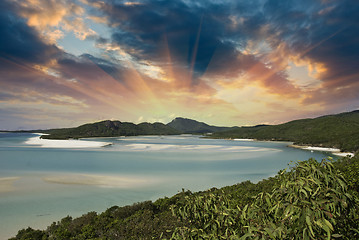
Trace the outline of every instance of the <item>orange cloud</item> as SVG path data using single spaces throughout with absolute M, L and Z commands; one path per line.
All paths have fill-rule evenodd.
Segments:
M 78 39 L 83 40 L 89 36 L 96 35 L 96 32 L 89 28 L 84 21 L 85 12 L 82 7 L 68 0 L 21 0 L 16 0 L 20 6 L 20 10 L 19 14 L 26 19 L 29 26 L 34 27 L 38 30 L 44 40 L 50 43 L 56 43 L 56 41 L 64 36 L 64 31 L 73 32 Z

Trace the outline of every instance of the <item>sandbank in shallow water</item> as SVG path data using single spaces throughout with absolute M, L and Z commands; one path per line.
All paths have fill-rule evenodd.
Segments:
M 126 188 L 131 188 L 145 186 L 157 182 L 158 180 L 151 178 L 138 177 L 130 176 L 129 177 L 125 176 L 98 175 L 86 174 L 63 174 L 65 175 L 60 175 L 44 177 L 43 176 L 42 180 L 49 183 L 65 184 L 76 185 L 88 185 L 105 187 Z
M 14 190 L 15 189 L 13 185 L 15 181 L 16 181 L 21 178 L 17 177 L 3 177 L 5 178 L 0 178 L 0 193 L 3 192 L 10 192 Z
M 96 148 L 103 147 L 109 145 L 113 144 L 112 143 L 106 142 L 93 141 L 79 140 L 69 139 L 71 140 L 59 140 L 43 139 L 39 137 L 41 136 L 38 136 L 30 138 L 25 142 L 25 144 L 34 145 L 39 145 L 40 147 L 49 148 Z

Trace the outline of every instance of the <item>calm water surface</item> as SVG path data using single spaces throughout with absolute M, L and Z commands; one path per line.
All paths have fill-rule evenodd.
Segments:
M 104 138 L 91 139 L 85 141 L 97 141 L 113 143 L 111 146 L 87 149 L 51 148 L 45 148 L 38 145 L 30 145 L 24 142 L 37 135 L 29 134 L 0 133 L 0 239 L 5 239 L 15 235 L 19 229 L 28 227 L 44 229 L 53 222 L 69 215 L 76 217 L 91 211 L 101 212 L 114 205 L 120 206 L 146 200 L 155 200 L 161 197 L 174 195 L 183 188 L 195 191 L 234 184 L 246 180 L 256 181 L 275 175 L 280 169 L 284 169 L 290 161 L 305 160 L 311 157 L 321 159 L 331 155 L 327 153 L 306 151 L 286 147 L 290 143 L 237 141 L 205 139 L 195 136 L 151 136 Z

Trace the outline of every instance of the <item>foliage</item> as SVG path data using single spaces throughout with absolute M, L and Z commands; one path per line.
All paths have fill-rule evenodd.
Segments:
M 356 222 L 348 221 L 347 217 L 355 215 L 355 200 L 348 192 L 347 186 L 341 173 L 336 170 L 330 161 L 319 162 L 311 159 L 307 161 L 299 162 L 290 172 L 282 171 L 278 176 L 278 184 L 271 193 L 261 192 L 254 198 L 253 202 L 242 207 L 232 208 L 229 199 L 226 195 L 218 195 L 196 196 L 187 200 L 187 204 L 181 207 L 174 207 L 173 213 L 189 225 L 183 227 L 177 227 L 172 236 L 173 239 L 327 239 L 336 238 L 355 239 L 359 237 Z
M 226 127 L 222 127 L 212 126 L 205 123 L 196 121 L 191 119 L 182 118 L 178 117 L 173 120 L 169 123 L 167 125 L 181 132 L 186 133 L 196 134 L 211 133 L 215 132 L 229 130 L 234 128 Z
M 359 111 L 348 112 L 335 115 L 330 115 L 312 119 L 305 119 L 297 120 L 282 124 L 276 125 L 260 125 L 252 127 L 242 127 L 227 131 L 214 133 L 211 137 L 216 138 L 249 138 L 261 140 L 268 140 L 291 141 L 299 145 L 311 145 L 325 147 L 333 147 L 338 148 L 345 152 L 346 151 L 355 152 L 359 150 Z
M 44 132 L 51 135 L 43 135 L 42 138 L 49 139 L 67 139 L 74 138 L 97 137 L 106 137 L 125 136 L 148 135 L 170 135 L 179 134 L 180 132 L 172 128 L 161 123 L 141 123 L 137 125 L 132 123 L 106 120 L 108 121 L 105 121 L 89 124 L 82 125 L 75 128 L 55 129 L 43 131 Z
M 213 188 L 206 191 L 194 193 L 184 190 L 172 197 L 159 199 L 155 202 L 148 201 L 122 207 L 114 206 L 100 214 L 92 212 L 75 219 L 69 216 L 43 230 L 26 229 L 20 230 L 12 240 L 49 239 L 156 239 L 323 239 L 358 239 L 359 214 L 358 207 L 358 172 L 354 173 L 359 161 L 359 156 L 352 158 L 345 158 L 336 162 L 328 161 L 318 162 L 312 159 L 296 163 L 289 171 L 280 171 L 275 177 L 267 179 L 255 184 L 248 181 L 219 189 Z
M 13 239 L 22 240 L 38 240 L 47 239 L 46 236 L 46 235 L 43 231 L 39 230 L 35 230 L 29 227 L 27 229 L 23 229 L 19 231 L 15 239 L 14 237 Z
M 354 192 L 359 192 L 359 156 L 358 154 L 353 157 L 346 157 L 339 159 L 334 163 L 336 167 L 337 168 L 342 172 L 348 183 L 348 185 L 350 189 L 356 191 Z

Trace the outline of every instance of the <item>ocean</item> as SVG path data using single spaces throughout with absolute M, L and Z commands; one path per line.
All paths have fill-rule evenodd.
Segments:
M 102 138 L 62 141 L 40 140 L 38 135 L 27 133 L 0 133 L 0 240 L 15 236 L 18 230 L 29 227 L 43 230 L 53 222 L 60 220 L 68 215 L 77 217 L 90 211 L 101 212 L 114 205 L 123 206 L 146 200 L 155 200 L 165 196 L 169 197 L 185 189 L 193 191 L 205 190 L 214 187 L 218 188 L 247 180 L 256 182 L 274 175 L 280 170 L 288 167 L 291 161 L 306 160 L 310 158 L 322 159 L 328 156 L 335 157 L 329 153 L 296 149 L 287 147 L 290 143 L 284 142 L 241 141 L 210 139 L 192 135 L 164 136 L 146 136 Z

